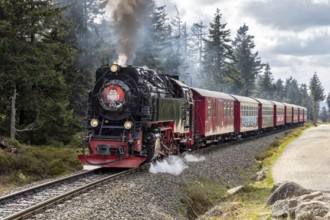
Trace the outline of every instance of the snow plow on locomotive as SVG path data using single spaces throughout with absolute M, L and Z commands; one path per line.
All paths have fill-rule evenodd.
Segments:
M 115 167 L 120 168 L 137 167 L 144 162 L 156 158 L 173 154 L 177 154 L 193 145 L 192 131 L 192 123 L 190 115 L 192 110 L 192 99 L 188 88 L 178 80 L 165 75 L 161 75 L 152 70 L 140 67 L 122 67 L 115 64 L 110 66 L 106 65 L 98 69 L 96 73 L 96 79 L 93 90 L 90 92 L 88 102 L 88 110 L 86 122 L 88 133 L 85 138 L 87 147 L 84 146 L 82 154 L 78 156 L 84 166 L 101 167 Z M 86 147 L 89 153 L 85 152 Z

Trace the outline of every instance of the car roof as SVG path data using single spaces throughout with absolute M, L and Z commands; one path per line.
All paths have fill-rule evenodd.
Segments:
M 207 90 L 203 89 L 197 88 L 192 87 L 191 89 L 194 93 L 195 92 L 204 97 L 208 97 L 217 98 L 233 100 L 235 100 L 234 98 L 229 95 L 225 93 L 214 91 Z
M 296 108 L 298 106 L 291 104 L 287 103 L 283 103 L 285 106 L 290 107 L 295 107 Z
M 253 98 L 262 104 L 274 105 L 274 103 L 268 100 L 257 98 Z
M 255 103 L 258 104 L 258 101 L 252 98 L 242 96 L 236 95 L 232 95 L 232 94 L 230 95 L 238 101 L 241 102 Z
M 276 101 L 271 101 L 277 106 L 283 106 L 284 108 L 285 105 L 283 103 Z

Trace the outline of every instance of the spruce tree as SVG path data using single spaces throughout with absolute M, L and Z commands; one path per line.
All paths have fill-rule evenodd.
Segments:
M 308 89 L 307 85 L 303 83 L 302 85 L 301 83 L 299 90 L 300 90 L 300 94 L 298 105 L 303 106 L 307 108 L 307 118 L 312 118 L 312 109 L 313 107 L 312 100 L 309 94 L 308 93 Z
M 328 113 L 325 106 L 323 106 L 320 113 L 320 118 L 322 122 L 327 122 L 329 117 Z
M 328 93 L 328 95 L 326 99 L 326 101 L 328 109 L 328 113 L 329 117 L 328 122 L 330 122 L 330 93 Z
M 27 142 L 39 144 L 54 141 L 67 142 L 75 131 L 76 122 L 73 113 L 69 107 L 69 102 L 67 98 L 68 89 L 64 74 L 68 66 L 71 64 L 74 51 L 69 45 L 65 43 L 65 38 L 67 34 L 65 30 L 66 24 L 61 17 L 62 9 L 55 7 L 54 1 L 48 0 L 31 1 L 19 0 L 15 1 L 7 0 L 2 0 L 0 6 L 0 34 L 1 38 L 0 45 L 0 91 L 4 101 L 1 110 L 1 114 L 5 116 L 6 120 L 2 124 L 4 131 L 10 131 L 7 125 L 11 116 L 10 105 L 10 97 L 16 97 L 14 109 L 16 116 L 14 120 L 15 133 L 13 137 L 20 131 L 27 131 L 20 133 L 20 139 Z
M 234 87 L 240 87 L 239 95 L 250 96 L 254 93 L 255 87 L 255 81 L 263 66 L 258 56 L 258 52 L 253 51 L 255 47 L 254 42 L 254 36 L 250 35 L 247 33 L 249 29 L 245 24 L 238 29 L 236 37 L 232 44 L 233 48 L 233 62 L 232 64 L 234 68 L 239 74 L 240 77 L 235 76 L 235 79 L 239 79 L 233 81 Z
M 230 30 L 226 28 L 227 23 L 223 23 L 221 19 L 222 15 L 219 9 L 217 9 L 212 23 L 210 23 L 209 33 L 205 42 L 205 48 L 203 60 L 203 83 L 205 88 L 212 90 L 225 91 L 226 87 L 224 77 L 228 68 L 228 64 L 231 57 L 232 51 L 230 43 Z
M 292 77 L 290 77 L 286 79 L 285 86 L 285 99 L 284 101 L 294 104 L 299 104 L 299 100 L 300 94 L 299 88 L 297 80 Z
M 324 90 L 318 77 L 316 71 L 311 79 L 309 85 L 311 100 L 312 98 L 313 108 L 313 123 L 317 123 L 317 118 L 319 107 L 319 102 L 325 99 Z
M 274 99 L 277 101 L 284 101 L 285 97 L 285 93 L 284 82 L 280 79 L 278 79 L 275 84 L 275 95 Z
M 194 61 L 195 64 L 197 64 L 197 66 L 201 66 L 202 62 L 203 53 L 204 47 L 204 43 L 203 39 L 206 34 L 205 31 L 206 25 L 204 25 L 203 21 L 199 21 L 199 22 L 193 24 L 191 28 L 191 37 L 192 47 L 190 51 L 190 56 Z
M 73 62 L 66 71 L 65 78 L 69 85 L 68 97 L 70 101 L 70 105 L 74 110 L 75 114 L 79 117 L 81 121 L 85 114 L 88 90 L 91 88 L 94 81 L 94 74 L 97 68 L 103 65 L 114 61 L 116 55 L 112 46 L 110 26 L 109 22 L 103 19 L 99 21 L 100 17 L 105 13 L 105 7 L 107 3 L 107 0 L 82 0 L 78 1 L 74 0 L 55 0 L 66 9 L 62 12 L 66 19 L 71 25 L 65 27 L 68 34 L 65 39 L 66 43 L 71 45 L 75 48 L 75 52 Z
M 166 48 L 170 48 L 171 44 L 169 37 L 172 31 L 171 28 L 167 22 L 167 15 L 165 11 L 165 6 L 157 6 L 154 1 L 149 1 L 147 9 L 147 17 L 145 22 L 143 26 L 143 34 L 142 41 L 140 46 L 137 50 L 136 56 L 134 61 L 134 65 L 140 65 L 161 70 L 163 72 L 165 68 L 164 65 L 165 59 L 162 58 L 165 53 Z
M 265 67 L 265 71 L 264 71 L 263 75 L 260 76 L 258 82 L 258 95 L 259 97 L 264 99 L 268 99 L 272 100 L 274 97 L 274 93 L 273 78 L 272 74 L 271 69 L 268 63 L 267 63 Z

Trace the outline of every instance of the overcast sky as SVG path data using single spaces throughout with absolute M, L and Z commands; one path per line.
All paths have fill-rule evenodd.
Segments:
M 227 22 L 227 26 L 231 31 L 231 37 L 234 38 L 239 27 L 245 23 L 249 28 L 248 34 L 255 36 L 256 51 L 258 51 L 263 63 L 269 63 L 275 79 L 281 78 L 283 81 L 290 76 L 297 79 L 298 83 L 305 83 L 309 86 L 309 80 L 316 71 L 327 94 L 330 90 L 330 0 L 221 0 L 183 0 L 179 1 L 171 0 L 156 0 L 158 5 L 166 5 L 167 12 L 170 16 L 174 15 L 174 6 L 176 5 L 182 15 L 185 22 L 190 25 L 201 20 L 208 25 L 213 19 L 217 7 L 221 10 L 223 22 Z

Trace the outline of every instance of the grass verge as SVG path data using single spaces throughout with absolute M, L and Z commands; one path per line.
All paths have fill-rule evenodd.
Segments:
M 218 183 L 215 183 L 217 190 L 215 190 L 203 184 L 193 184 L 186 188 L 187 199 L 183 202 L 187 208 L 186 214 L 189 219 L 195 219 L 215 205 L 219 205 L 220 209 L 221 215 L 216 217 L 203 217 L 203 219 L 211 220 L 234 219 L 271 219 L 271 208 L 266 206 L 266 202 L 271 193 L 274 182 L 271 172 L 271 168 L 275 162 L 285 149 L 288 144 L 290 143 L 302 134 L 304 130 L 310 127 L 310 124 L 287 132 L 285 134 L 282 138 L 278 139 L 274 142 L 262 153 L 256 156 L 258 163 L 257 165 L 266 170 L 266 177 L 263 181 L 251 183 L 244 186 L 243 190 L 238 193 L 231 196 L 226 196 L 226 188 Z M 246 176 L 252 172 L 248 172 L 242 176 Z M 251 167 L 251 170 L 255 170 L 255 167 Z
M 263 181 L 259 182 L 252 183 L 247 186 L 240 192 L 232 196 L 225 199 L 221 204 L 224 208 L 225 212 L 228 216 L 209 218 L 209 220 L 234 219 L 272 219 L 271 214 L 271 207 L 266 206 L 266 202 L 271 193 L 272 187 L 273 189 L 274 181 L 271 172 L 271 168 L 282 153 L 286 149 L 287 145 L 293 141 L 297 138 L 302 134 L 304 130 L 310 127 L 310 124 L 302 127 L 286 132 L 284 137 L 278 139 L 274 142 L 261 154 L 256 156 L 256 159 L 262 164 L 262 168 L 265 169 L 266 167 L 266 177 Z M 237 203 L 239 205 L 237 209 L 236 208 L 234 213 L 229 212 L 231 211 L 233 206 L 237 207 Z
M 0 151 L 0 191 L 2 191 L 18 186 L 31 183 L 39 180 L 56 177 L 57 176 L 67 174 L 81 169 L 81 165 L 77 157 L 76 148 L 63 146 L 60 147 L 56 146 L 29 146 L 23 145 L 15 141 L 11 141 L 10 139 L 5 139 L 6 142 L 18 149 L 18 153 L 11 153 L 3 151 Z

